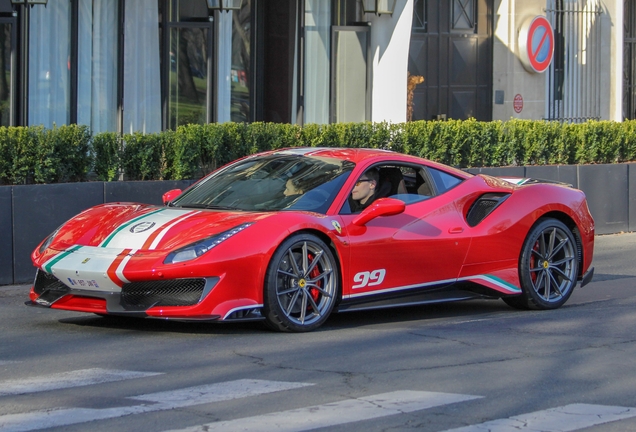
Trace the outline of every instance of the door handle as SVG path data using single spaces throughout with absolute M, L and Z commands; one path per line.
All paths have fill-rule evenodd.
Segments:
M 454 228 L 449 228 L 449 231 L 447 231 L 451 234 L 459 234 L 463 232 L 463 227 L 452 227 Z

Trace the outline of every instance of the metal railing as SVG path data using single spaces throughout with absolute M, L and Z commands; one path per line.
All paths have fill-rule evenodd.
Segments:
M 546 99 L 546 120 L 554 120 L 564 122 L 576 123 L 601 119 L 601 77 L 602 65 L 601 26 L 603 10 L 598 0 L 547 0 L 546 17 L 553 26 L 555 42 L 553 60 L 547 72 Z

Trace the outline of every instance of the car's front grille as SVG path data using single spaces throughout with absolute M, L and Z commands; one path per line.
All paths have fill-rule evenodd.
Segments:
M 34 292 L 39 295 L 42 295 L 46 291 L 68 291 L 68 288 L 53 275 L 45 272 L 41 270 L 37 270 L 37 272 L 34 284 Z
M 127 310 L 145 310 L 154 306 L 189 306 L 198 303 L 201 298 L 206 282 L 204 278 L 196 279 L 180 279 L 160 281 L 135 282 L 124 284 L 121 293 L 121 306 Z

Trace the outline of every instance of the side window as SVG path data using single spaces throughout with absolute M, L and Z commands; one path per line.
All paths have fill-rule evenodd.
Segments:
M 443 171 L 432 168 L 428 168 L 429 173 L 435 184 L 435 186 L 439 194 L 443 193 L 452 188 L 458 184 L 462 182 L 462 179 L 454 176 Z
M 375 166 L 362 175 L 341 210 L 340 214 L 352 214 L 359 213 L 378 199 L 389 197 L 404 201 L 407 205 L 427 199 L 433 195 L 429 183 L 423 180 L 428 177 L 422 174 L 425 168 L 397 164 L 384 164 Z M 368 174 L 371 170 L 375 171 L 377 180 L 373 182 L 373 192 L 371 196 L 364 196 L 369 186 L 368 182 L 372 176 Z

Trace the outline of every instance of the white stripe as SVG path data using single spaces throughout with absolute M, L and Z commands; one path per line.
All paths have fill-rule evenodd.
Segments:
M 617 406 L 610 406 L 583 404 L 573 404 L 560 407 L 511 417 L 445 431 L 446 432 L 517 432 L 530 431 L 553 432 L 568 432 L 606 423 L 629 418 L 636 416 L 636 408 L 629 408 Z
M 438 406 L 480 398 L 480 396 L 416 391 L 397 391 L 338 402 L 234 420 L 211 423 L 179 430 L 179 432 L 210 431 L 262 431 L 266 432 L 305 431 L 318 428 L 322 428 L 421 410 Z
M 63 283 L 72 288 L 80 288 L 90 290 L 118 292 L 122 289 L 112 281 L 110 279 L 107 274 L 107 269 L 124 249 L 103 248 L 83 246 L 74 252 L 69 254 L 52 266 L 53 274 Z
M 480 280 L 491 283 L 494 285 L 499 287 L 510 293 L 520 293 L 522 292 L 520 288 L 516 287 L 512 284 L 508 285 L 494 278 L 483 275 L 477 275 L 473 276 L 469 276 L 457 279 L 458 282 L 465 281 L 469 281 Z
M 245 379 L 233 381 L 199 386 L 176 390 L 136 396 L 128 398 L 135 400 L 153 402 L 165 407 L 164 409 L 171 409 L 176 408 L 222 401 L 299 388 L 314 385 L 309 383 L 268 381 L 264 380 L 252 380 Z
M 128 262 L 135 253 L 136 253 L 137 249 L 133 249 L 123 258 L 116 270 L 115 273 L 119 279 L 125 283 L 129 283 L 130 281 L 126 279 L 123 273 L 123 271 Z
M 448 284 L 455 283 L 458 279 L 446 279 L 448 280 L 443 280 L 411 285 L 405 286 L 401 286 L 397 287 L 371 291 L 361 293 L 346 295 L 343 296 L 343 298 L 353 298 L 386 293 L 395 291 L 406 290 L 417 288 L 422 288 L 435 285 L 442 284 Z
M 282 382 L 258 380 L 238 380 L 229 382 L 221 383 L 178 390 L 173 392 L 162 392 L 133 397 L 128 399 L 147 401 L 150 403 L 131 406 L 97 409 L 86 408 L 50 409 L 18 414 L 0 415 L 0 432 L 21 432 L 47 428 L 71 425 L 97 420 L 116 418 L 136 414 L 159 411 L 208 403 L 241 398 L 313 385 L 306 383 Z
M 241 310 L 245 310 L 261 308 L 263 307 L 263 304 L 253 304 L 255 305 L 251 305 L 236 307 L 228 311 L 223 318 L 223 320 L 227 319 L 229 315 L 233 313 Z
M 155 249 L 168 231 L 173 227 L 182 221 L 195 215 L 201 213 L 200 211 L 196 211 L 182 218 L 175 221 L 162 230 L 158 236 L 154 239 L 149 248 L 151 250 Z
M 75 387 L 139 378 L 157 375 L 162 373 L 143 372 L 120 370 L 112 370 L 97 368 L 93 368 L 60 373 L 37 377 L 19 380 L 9 380 L 0 382 L 0 396 L 15 395 L 54 390 Z
M 160 229 L 165 224 L 185 215 L 192 210 L 162 209 L 158 211 L 151 212 L 141 217 L 133 223 L 125 222 L 126 226 L 111 237 L 110 236 L 100 244 L 100 248 L 108 240 L 107 248 L 133 248 L 140 249 L 154 232 Z M 153 227 L 141 232 L 131 232 L 130 230 L 141 223 L 155 223 Z

